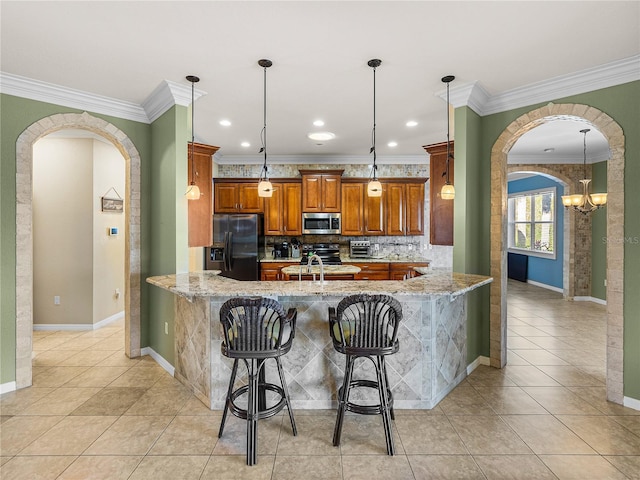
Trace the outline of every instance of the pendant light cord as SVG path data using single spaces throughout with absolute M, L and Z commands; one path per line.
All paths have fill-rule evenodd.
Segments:
M 583 139 L 583 178 L 585 179 L 587 178 L 586 161 L 586 136 L 590 129 L 584 129 L 580 131 L 584 134 Z
M 194 113 L 194 95 L 195 81 L 192 81 L 192 95 L 191 114 L 191 118 L 192 122 L 191 126 L 192 128 L 191 151 L 191 165 L 192 169 L 191 176 L 191 185 L 195 185 L 195 167 L 194 146 L 195 136 Z
M 262 147 L 259 151 L 264 153 L 264 160 L 263 171 L 259 177 L 267 179 L 267 137 L 266 106 L 267 86 L 266 88 L 267 76 L 267 66 L 262 67 L 264 71 L 263 82 L 263 128 L 261 134 L 261 139 Z

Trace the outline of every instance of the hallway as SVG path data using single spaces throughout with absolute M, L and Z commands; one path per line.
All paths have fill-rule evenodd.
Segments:
M 123 353 L 123 321 L 92 332 L 34 331 L 34 386 L 0 396 L 0 478 L 5 479 L 218 479 L 457 479 L 640 479 L 640 412 L 610 403 L 605 400 L 605 307 L 590 302 L 565 302 L 560 294 L 510 280 L 508 300 L 509 346 L 508 366 L 502 370 L 480 366 L 432 411 L 396 410 L 395 433 L 397 456 L 387 457 L 381 419 L 350 414 L 345 421 L 342 444 L 338 449 L 330 444 L 336 412 L 324 410 L 295 410 L 299 435 L 293 438 L 286 414 L 259 422 L 259 456 L 257 467 L 245 467 L 245 422 L 231 416 L 222 439 L 216 438 L 221 412 L 208 410 L 149 357 L 128 360 Z

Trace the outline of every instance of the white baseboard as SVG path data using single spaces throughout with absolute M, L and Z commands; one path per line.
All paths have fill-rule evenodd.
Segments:
M 118 320 L 124 318 L 124 311 L 121 311 L 94 324 L 33 324 L 33 330 L 40 331 L 49 331 L 53 330 L 68 331 L 83 331 L 96 330 L 104 327 Z
M 527 279 L 527 283 L 529 284 L 543 288 L 554 291 L 554 292 L 563 293 L 563 289 L 558 287 L 553 286 L 539 282 Z
M 575 301 L 588 301 L 603 305 L 607 305 L 607 304 L 606 300 L 603 300 L 595 297 L 589 296 L 577 296 L 573 297 L 574 302 Z
M 632 409 L 640 411 L 640 400 L 625 396 L 624 398 L 623 396 L 623 404 L 625 407 L 632 408 Z
M 467 366 L 467 375 L 470 375 L 478 366 L 482 365 L 489 366 L 490 364 L 490 358 L 485 356 L 478 356 L 472 363 Z
M 16 383 L 17 382 L 13 381 L 12 382 L 8 382 L 3 384 L 0 384 L 0 394 L 11 392 L 16 390 Z
M 175 368 L 169 362 L 156 352 L 150 347 L 145 347 L 141 349 L 141 355 L 148 355 L 152 357 L 159 365 L 173 377 L 174 376 Z

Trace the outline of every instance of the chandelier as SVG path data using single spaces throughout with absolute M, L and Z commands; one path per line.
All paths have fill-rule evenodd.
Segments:
M 583 192 L 582 194 L 564 195 L 562 197 L 562 203 L 567 208 L 573 207 L 573 209 L 586 215 L 605 205 L 607 201 L 607 193 L 597 193 L 589 194 L 589 184 L 592 180 L 587 178 L 586 169 L 586 135 L 591 129 L 584 129 L 579 131 L 584 134 L 583 143 L 583 158 L 584 178 L 580 180 Z

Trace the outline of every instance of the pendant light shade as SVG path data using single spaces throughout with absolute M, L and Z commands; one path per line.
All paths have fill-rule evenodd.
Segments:
M 188 200 L 199 200 L 201 195 L 199 187 L 196 185 L 195 178 L 197 174 L 195 170 L 194 142 L 195 140 L 194 111 L 194 89 L 195 83 L 199 82 L 199 77 L 190 75 L 185 78 L 192 84 L 191 101 L 191 113 L 192 117 L 191 125 L 192 135 L 190 147 L 191 169 L 191 181 L 185 194 Z
M 263 101 L 263 128 L 261 134 L 261 138 L 262 146 L 259 152 L 264 154 L 264 164 L 259 178 L 258 191 L 258 196 L 268 198 L 273 196 L 273 187 L 268 177 L 267 166 L 267 134 L 266 111 L 266 76 L 267 68 L 272 67 L 272 61 L 266 59 L 262 59 L 257 62 L 263 69 L 264 75 L 263 88 L 264 92 Z
M 372 141 L 372 146 L 369 153 L 373 153 L 373 164 L 371 177 L 368 184 L 367 191 L 368 197 L 382 197 L 382 185 L 377 176 L 376 153 L 376 75 L 376 68 L 381 65 L 381 60 L 377 59 L 372 59 L 368 61 L 368 66 L 372 67 L 373 71 L 373 118 Z
M 449 110 L 450 106 L 449 95 L 449 85 L 456 77 L 452 75 L 449 75 L 442 78 L 441 81 L 446 84 L 447 94 L 447 146 L 446 169 L 445 173 L 446 177 L 445 183 L 442 187 L 440 194 L 442 199 L 447 200 L 453 200 L 455 197 L 455 189 L 450 180 L 450 158 L 452 158 L 450 151 L 450 125 Z
M 597 193 L 589 194 L 589 185 L 591 179 L 586 178 L 586 135 L 591 129 L 584 129 L 579 131 L 584 135 L 583 140 L 583 158 L 584 178 L 580 180 L 582 187 L 582 194 L 564 195 L 562 197 L 562 203 L 567 208 L 573 207 L 577 211 L 586 215 L 605 205 L 607 201 L 607 193 Z

